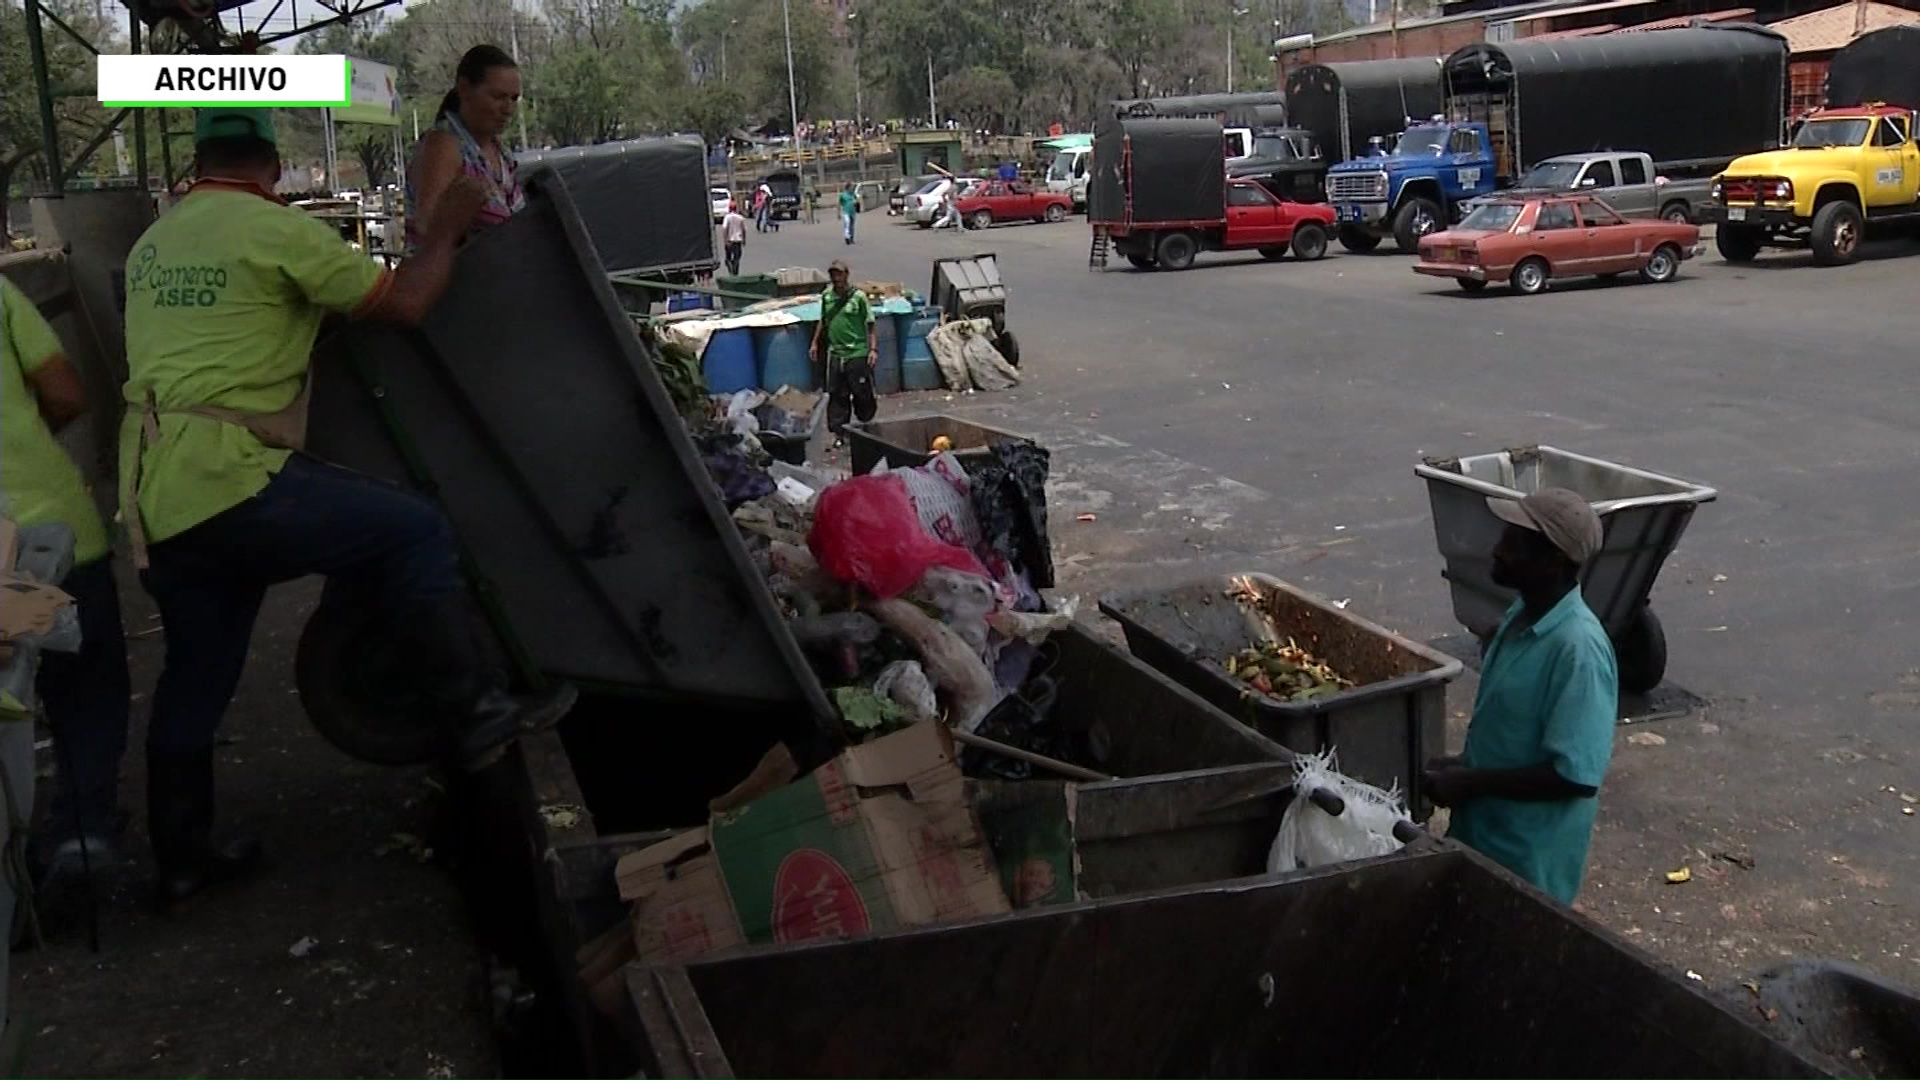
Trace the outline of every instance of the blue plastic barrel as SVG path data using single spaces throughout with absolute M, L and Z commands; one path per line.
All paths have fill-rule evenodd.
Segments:
M 897 394 L 902 388 L 900 325 L 898 318 L 890 315 L 875 315 L 875 326 L 876 358 L 873 379 L 875 393 L 881 395 Z
M 702 355 L 702 369 L 710 394 L 730 394 L 757 386 L 755 354 L 752 332 L 743 328 L 718 330 L 712 334 Z
M 752 331 L 760 362 L 760 387 L 771 392 L 787 385 L 802 391 L 815 390 L 815 380 L 809 354 L 813 324 L 795 323 L 781 326 L 760 328 Z
M 710 307 L 710 298 L 704 294 L 695 292 L 681 292 L 670 295 L 668 302 L 668 312 L 675 312 L 687 310 L 705 309 Z
M 938 368 L 931 355 L 927 342 L 927 335 L 939 325 L 938 314 L 924 315 L 910 318 L 901 348 L 901 379 L 904 390 L 938 390 L 943 384 Z

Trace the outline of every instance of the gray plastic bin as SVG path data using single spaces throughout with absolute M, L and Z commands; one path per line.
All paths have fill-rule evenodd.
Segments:
M 1459 458 L 1429 458 L 1414 470 L 1427 484 L 1437 543 L 1444 561 L 1456 618 L 1482 641 L 1493 635 L 1515 593 L 1491 581 L 1491 553 L 1506 525 L 1485 505 L 1488 497 L 1516 499 L 1546 487 L 1566 488 L 1589 498 L 1605 527 L 1603 550 L 1582 571 L 1583 597 L 1615 641 L 1622 690 L 1641 694 L 1660 684 L 1668 661 L 1664 635 L 1647 602 L 1661 566 L 1679 541 L 1697 506 L 1718 497 L 1712 487 L 1546 446 L 1537 446 Z
M 1425 762 L 1445 751 L 1446 685 L 1461 673 L 1462 663 L 1267 575 L 1249 573 L 1109 596 L 1100 601 L 1101 611 L 1121 624 L 1134 655 L 1289 749 L 1303 753 L 1335 749 L 1341 771 L 1380 788 L 1398 785 L 1417 821 L 1427 817 L 1422 775 Z M 1359 685 L 1303 704 L 1274 701 L 1252 691 L 1224 670 L 1224 658 L 1259 642 L 1276 639 L 1289 637 Z M 1263 596 L 1264 620 L 1228 594 L 1244 583 Z

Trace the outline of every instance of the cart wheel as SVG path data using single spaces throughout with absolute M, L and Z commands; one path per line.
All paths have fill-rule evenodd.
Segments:
M 1643 608 L 1638 616 L 1616 644 L 1616 656 L 1621 690 L 1626 693 L 1645 694 L 1659 685 L 1664 677 L 1668 661 L 1667 643 L 1661 623 L 1650 608 Z
M 379 625 L 385 618 L 385 613 L 367 606 L 323 599 L 306 623 L 296 650 L 296 686 L 309 719 L 328 742 L 355 759 L 375 764 L 400 766 L 422 764 L 436 760 L 445 745 L 445 729 L 426 709 L 377 693 L 370 685 L 370 653 L 391 638 Z
M 1010 331 L 1001 331 L 998 336 L 998 347 L 1004 359 L 1012 366 L 1016 368 L 1020 367 L 1020 349 L 1017 339 Z

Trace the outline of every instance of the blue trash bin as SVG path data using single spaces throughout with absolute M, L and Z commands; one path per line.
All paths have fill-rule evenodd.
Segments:
M 710 394 L 729 394 L 759 386 L 752 332 L 742 328 L 718 330 L 712 334 L 702 355 L 702 369 Z
M 902 388 L 901 324 L 897 316 L 876 314 L 875 323 L 876 358 L 873 379 L 875 394 L 888 395 L 900 392 Z
M 760 357 L 760 387 L 773 392 L 786 385 L 809 393 L 817 388 L 809 352 L 812 333 L 812 324 L 796 323 L 781 326 L 756 329 L 753 334 Z
M 940 324 L 938 315 L 923 314 L 907 317 L 907 331 L 901 346 L 901 381 L 904 389 L 910 391 L 938 390 L 943 384 L 937 365 L 933 359 L 927 341 L 927 335 Z

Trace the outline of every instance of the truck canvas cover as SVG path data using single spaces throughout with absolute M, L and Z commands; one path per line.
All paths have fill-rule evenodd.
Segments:
M 696 137 L 638 139 L 592 146 L 523 153 L 516 159 L 528 176 L 548 170 L 561 175 L 584 220 L 603 269 L 609 273 L 636 272 L 649 273 L 717 266 L 704 144 Z
M 1910 108 L 1920 108 L 1920 26 L 1896 26 L 1876 30 L 1858 37 L 1835 55 L 1829 68 L 1825 99 L 1829 107 L 1842 107 L 1879 102 Z
M 1210 119 L 1126 118 L 1100 121 L 1095 130 L 1093 155 L 1094 171 L 1089 183 L 1089 217 L 1096 224 L 1137 224 L 1221 221 L 1224 217 L 1224 161 L 1221 124 Z
M 1481 119 L 1491 106 L 1490 124 L 1512 123 L 1514 165 L 1520 169 L 1556 155 L 1606 150 L 1643 151 L 1664 164 L 1729 158 L 1779 146 L 1789 50 L 1784 36 L 1759 26 L 1735 24 L 1499 44 L 1478 43 L 1460 48 L 1444 61 L 1447 111 L 1457 118 Z
M 1288 77 L 1287 88 L 1291 125 L 1311 130 L 1326 154 L 1335 160 L 1348 160 L 1363 151 L 1370 136 L 1397 134 L 1406 128 L 1408 119 L 1426 119 L 1442 111 L 1441 59 L 1429 58 L 1344 62 L 1308 65 L 1295 69 Z

